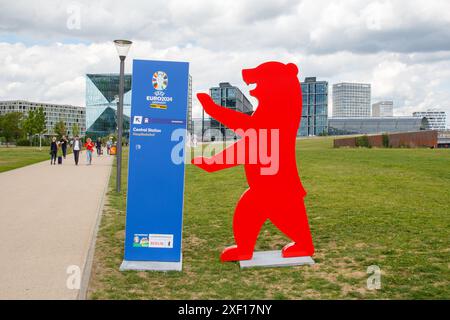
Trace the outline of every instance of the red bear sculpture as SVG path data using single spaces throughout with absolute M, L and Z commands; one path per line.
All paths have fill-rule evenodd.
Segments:
M 302 100 L 301 87 L 298 77 L 298 68 L 293 64 L 284 64 L 277 62 L 267 62 L 254 69 L 247 69 L 242 71 L 243 80 L 249 85 L 256 84 L 256 88 L 250 91 L 250 95 L 258 99 L 259 104 L 253 115 L 244 114 L 215 104 L 211 97 L 205 93 L 197 95 L 205 111 L 212 117 L 242 137 L 239 141 L 210 158 L 195 158 L 191 162 L 206 171 L 212 172 L 244 164 L 249 188 L 241 197 L 235 209 L 233 228 L 236 245 L 225 249 L 221 255 L 221 261 L 236 261 L 252 259 L 257 237 L 264 222 L 268 219 L 294 242 L 282 248 L 282 257 L 290 257 L 313 256 L 314 249 L 303 199 L 306 194 L 299 177 L 296 161 L 296 138 L 302 114 Z M 277 163 L 268 164 L 263 157 L 254 156 L 256 150 L 270 150 L 275 155 Z

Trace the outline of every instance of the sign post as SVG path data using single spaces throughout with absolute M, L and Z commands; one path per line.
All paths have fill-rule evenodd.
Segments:
M 166 271 L 173 270 L 182 271 L 182 230 L 184 183 L 184 163 L 187 119 L 189 63 L 179 62 L 133 60 L 132 101 L 130 124 L 129 162 L 125 246 L 125 255 L 120 270 L 149 270 Z

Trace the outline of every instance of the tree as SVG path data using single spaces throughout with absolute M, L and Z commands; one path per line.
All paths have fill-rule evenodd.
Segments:
M 0 137 L 3 137 L 3 127 L 4 115 L 0 115 Z
M 65 124 L 62 120 L 61 120 L 57 122 L 54 127 L 54 131 L 57 135 L 59 140 L 60 139 L 63 138 L 61 137 L 67 134 L 67 130 Z
M 8 147 L 10 142 L 14 140 L 19 138 L 23 133 L 23 131 L 20 125 L 22 117 L 22 113 L 18 112 L 12 112 L 6 114 L 2 116 L 0 128 L 1 134 L 5 139 Z
M 35 111 L 31 110 L 28 112 L 28 116 L 22 120 L 22 128 L 24 132 L 30 140 L 31 143 L 31 140 L 36 131 L 35 130 Z
M 46 120 L 44 111 L 43 107 L 41 107 L 35 111 L 34 120 L 35 133 L 39 135 L 40 141 L 40 149 L 41 147 L 41 139 L 42 135 L 46 132 Z
M 76 124 L 73 124 L 72 129 L 72 134 L 75 138 L 75 136 L 79 136 L 80 132 L 80 128 L 79 128 L 78 124 L 74 123 Z

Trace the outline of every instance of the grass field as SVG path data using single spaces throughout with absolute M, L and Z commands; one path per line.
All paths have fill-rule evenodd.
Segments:
M 118 272 L 123 256 L 125 213 L 125 194 L 117 195 L 110 189 L 98 236 L 94 264 L 89 293 L 90 299 L 358 299 L 450 299 L 450 151 L 423 149 L 333 149 L 331 138 L 299 140 L 297 150 L 301 178 L 309 196 L 305 199 L 316 249 L 316 265 L 290 268 L 248 269 L 241 271 L 236 263 L 219 263 L 219 254 L 225 246 L 233 244 L 232 221 L 234 207 L 241 194 L 247 187 L 242 167 L 208 175 L 190 164 L 186 168 L 186 176 L 183 253 L 183 272 L 158 273 L 154 272 Z M 289 241 L 268 222 L 261 231 L 256 250 L 280 249 Z M 372 265 L 378 265 L 382 271 L 381 290 L 372 291 L 367 289 L 367 268 Z M 114 172 L 111 178 L 111 188 L 115 180 Z M 126 188 L 126 178 L 122 184 Z
M 42 147 L 41 152 L 38 147 L 0 147 L 0 172 L 4 172 L 46 160 L 46 159 L 50 160 L 49 147 Z

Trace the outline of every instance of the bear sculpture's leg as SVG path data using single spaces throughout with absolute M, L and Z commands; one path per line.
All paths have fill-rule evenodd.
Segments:
M 254 249 L 258 235 L 262 226 L 267 218 L 263 214 L 258 205 L 258 201 L 252 194 L 250 189 L 243 194 L 236 207 L 233 220 L 233 228 L 236 245 L 224 249 L 221 255 L 221 262 L 232 261 L 252 260 Z
M 282 255 L 284 258 L 295 257 L 312 256 L 314 253 L 314 248 L 310 231 L 309 225 L 303 200 L 298 200 L 292 201 L 292 199 L 286 202 L 277 210 L 283 210 L 283 212 L 279 212 L 270 217 L 271 222 L 290 238 L 294 241 L 294 242 L 285 246 L 282 250 Z

